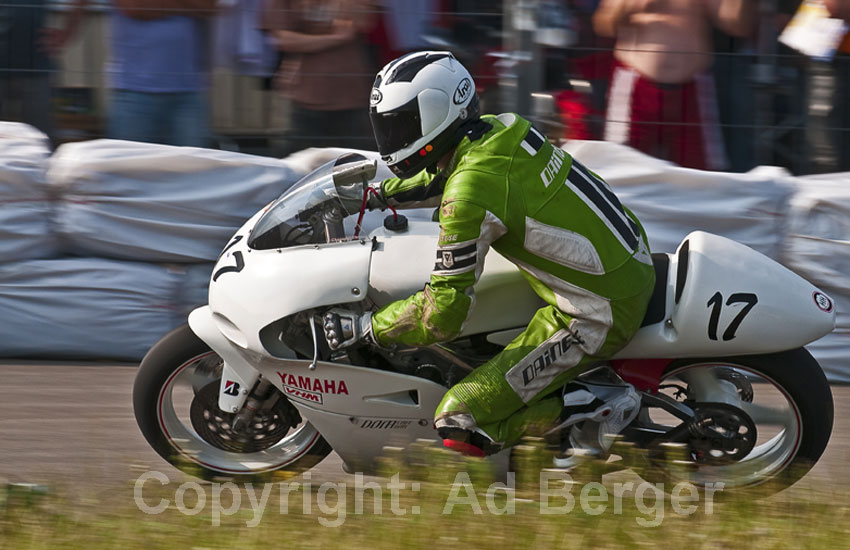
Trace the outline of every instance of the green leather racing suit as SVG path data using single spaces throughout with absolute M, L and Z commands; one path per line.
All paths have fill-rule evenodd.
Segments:
M 474 302 L 474 285 L 482 270 L 485 256 L 490 246 L 518 266 L 536 293 L 548 304 L 536 312 L 525 331 L 496 356 L 448 390 L 436 413 L 436 425 L 484 431 L 495 443 L 514 444 L 530 424 L 554 422 L 562 408 L 558 399 L 541 399 L 599 360 L 608 358 L 625 345 L 639 327 L 654 285 L 654 272 L 645 234 L 636 217 L 620 203 L 607 184 L 561 149 L 553 146 L 526 120 L 514 114 L 481 117 L 477 134 L 464 137 L 445 170 L 437 176 L 426 171 L 406 180 L 390 179 L 383 182 L 381 192 L 387 203 L 406 207 L 439 205 L 440 234 L 433 272 L 425 289 L 406 299 L 389 304 L 372 315 L 373 334 L 379 344 L 427 345 L 456 338 Z

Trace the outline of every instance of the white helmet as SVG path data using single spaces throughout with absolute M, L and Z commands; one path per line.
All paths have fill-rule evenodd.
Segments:
M 388 63 L 377 75 L 370 97 L 370 118 L 379 151 L 391 170 L 401 178 L 407 178 L 432 165 L 459 143 L 463 136 L 461 125 L 479 119 L 479 105 L 474 83 L 468 71 L 448 52 L 427 51 L 408 54 Z

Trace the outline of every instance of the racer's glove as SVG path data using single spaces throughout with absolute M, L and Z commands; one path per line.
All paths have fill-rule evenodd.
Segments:
M 371 311 L 361 315 L 347 310 L 335 308 L 327 312 L 323 318 L 323 328 L 326 340 L 331 350 L 335 351 L 355 345 L 363 341 L 374 343 L 371 319 Z
M 383 185 L 382 183 L 376 186 L 370 186 L 368 193 L 367 203 L 366 206 L 368 210 L 385 210 L 389 204 L 383 193 Z
M 363 186 L 353 186 L 346 188 L 338 185 L 337 190 L 339 198 L 349 215 L 354 215 L 359 213 L 363 204 Z M 387 208 L 387 201 L 383 196 L 381 186 L 370 185 L 367 188 L 366 210 L 374 210 L 378 209 L 382 210 Z

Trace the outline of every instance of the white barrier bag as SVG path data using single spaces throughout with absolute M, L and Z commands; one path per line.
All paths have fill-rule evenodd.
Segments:
M 215 263 L 204 263 L 202 264 L 174 264 L 169 266 L 169 271 L 176 277 L 176 286 L 171 302 L 177 315 L 185 321 L 193 309 L 208 304 L 208 294 L 209 284 Z
M 784 231 L 783 220 L 793 188 L 787 183 L 788 173 L 779 168 L 761 167 L 745 174 L 703 171 L 685 168 L 649 156 L 623 145 L 607 142 L 571 141 L 564 148 L 581 163 L 605 179 L 626 207 L 632 210 L 644 226 L 652 252 L 673 252 L 684 237 L 693 230 L 702 230 L 733 239 L 776 259 L 779 255 Z
M 50 231 L 51 203 L 46 178 L 46 171 L 51 150 L 47 136 L 32 126 L 20 123 L 0 122 L 0 256 L 9 261 L 52 257 L 57 253 L 56 238 Z
M 244 221 L 283 192 L 301 176 L 286 163 L 276 159 L 223 151 L 112 140 L 96 140 L 62 145 L 51 160 L 48 176 L 51 186 L 62 196 L 57 208 L 57 228 L 62 237 L 64 250 L 72 254 L 156 262 L 213 262 L 229 238 Z
M 170 330 L 186 321 L 185 316 L 177 312 L 173 301 L 179 281 L 166 266 L 95 258 L 65 258 L 49 260 L 31 260 L 0 265 L 0 308 L 4 319 L 0 324 L 0 356 L 69 359 L 109 358 L 138 361 L 156 341 Z
M 787 233 L 781 258 L 787 266 L 815 284 L 840 290 L 850 298 L 850 173 L 793 178 L 796 192 L 791 201 L 787 219 Z

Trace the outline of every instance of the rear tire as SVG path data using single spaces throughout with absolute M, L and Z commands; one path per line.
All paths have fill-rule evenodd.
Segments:
M 174 404 L 174 389 L 182 376 L 192 382 L 200 378 L 204 385 L 220 379 L 220 368 L 216 371 L 216 366 L 221 364 L 221 358 L 191 331 L 187 324 L 172 331 L 155 344 L 142 360 L 134 382 L 133 395 L 134 411 L 138 426 L 147 441 L 160 456 L 182 471 L 205 479 L 226 477 L 243 479 L 271 477 L 273 473 L 282 471 L 296 473 L 312 468 L 331 452 L 331 448 L 321 435 L 307 421 L 286 434 L 280 442 L 296 438 L 288 451 L 281 442 L 265 450 L 248 455 L 221 449 L 200 437 L 189 422 L 180 419 L 178 409 Z
M 788 425 L 760 447 L 755 449 L 740 461 L 728 466 L 728 472 L 748 473 L 746 467 L 741 466 L 749 461 L 754 469 L 750 477 L 743 475 L 724 480 L 725 488 L 737 494 L 750 493 L 760 496 L 766 496 L 789 487 L 808 473 L 823 453 L 828 443 L 833 428 L 834 406 L 830 386 L 820 366 L 807 350 L 800 348 L 773 354 L 718 358 L 681 359 L 670 364 L 662 377 L 662 382 L 698 368 L 730 367 L 753 376 L 760 376 L 788 400 L 788 412 L 783 415 L 768 407 L 751 406 L 752 420 L 758 425 L 758 418 L 763 417 L 771 421 L 764 425 L 780 425 L 778 418 L 788 419 Z M 664 481 L 676 483 L 675 474 L 663 470 Z M 769 390 L 769 386 L 754 384 L 755 391 Z M 724 466 L 709 466 L 718 474 L 722 474 Z M 699 476 L 695 479 L 678 479 L 702 485 Z

